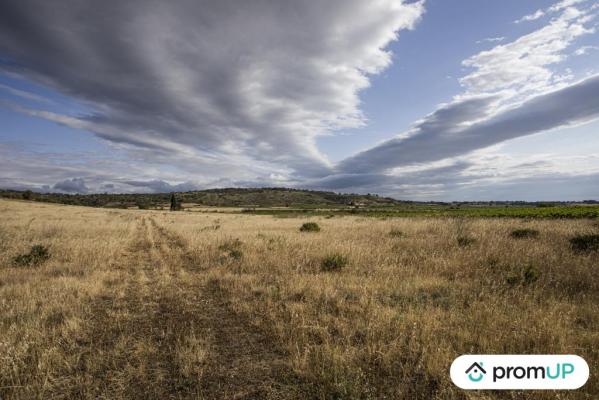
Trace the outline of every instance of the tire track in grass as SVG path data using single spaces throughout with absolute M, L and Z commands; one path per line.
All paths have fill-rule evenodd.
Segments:
M 147 399 L 289 399 L 310 397 L 303 391 L 304 386 L 288 365 L 286 355 L 277 349 L 273 340 L 232 309 L 228 295 L 215 279 L 207 279 L 205 272 L 198 271 L 184 240 L 159 224 L 152 216 L 144 215 L 139 218 L 128 252 L 116 269 L 122 279 L 108 287 L 104 294 L 90 301 L 89 310 L 81 335 L 63 346 L 64 353 L 78 354 L 76 363 L 58 373 L 46 394 L 56 398 Z
M 163 304 L 169 296 L 163 291 L 168 290 L 168 271 L 164 268 L 163 259 L 164 246 L 153 230 L 151 220 L 144 216 L 138 221 L 135 235 L 129 247 L 128 257 L 118 267 L 122 280 L 107 289 L 106 293 L 92 300 L 89 313 L 81 337 L 76 340 L 74 348 L 67 350 L 81 354 L 77 363 L 69 372 L 62 386 L 58 384 L 56 396 L 67 398 L 131 398 L 160 399 L 193 397 L 194 393 L 192 387 L 182 388 L 179 380 L 180 376 L 172 347 L 179 330 L 177 325 L 172 323 L 174 317 L 188 317 L 176 308 L 169 314 Z
M 204 303 L 205 328 L 210 332 L 214 346 L 209 371 L 204 377 L 203 384 L 204 393 L 210 398 L 251 399 L 311 399 L 307 385 L 290 367 L 287 354 L 278 347 L 274 338 L 264 333 L 243 316 L 235 312 L 231 307 L 229 295 L 220 285 L 217 279 L 208 279 L 203 289 Z
M 277 347 L 275 339 L 262 332 L 247 319 L 232 309 L 228 293 L 221 287 L 216 279 L 208 279 L 203 271 L 198 270 L 183 238 L 152 221 L 155 230 L 173 247 L 180 249 L 180 267 L 191 274 L 176 282 L 180 290 L 179 305 L 196 305 L 196 310 L 189 315 L 194 327 L 193 335 L 207 339 L 210 346 L 200 384 L 202 397 L 209 399 L 305 399 L 309 397 L 300 378 L 290 368 L 286 354 Z M 197 305 L 201 305 L 201 309 L 197 311 Z M 170 301 L 163 303 L 173 305 Z

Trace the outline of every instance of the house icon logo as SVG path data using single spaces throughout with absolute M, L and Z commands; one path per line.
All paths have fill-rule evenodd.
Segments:
M 483 363 L 481 362 L 475 362 L 464 372 L 468 375 L 468 379 L 473 382 L 477 382 L 481 381 L 486 373 L 485 369 L 482 367 Z

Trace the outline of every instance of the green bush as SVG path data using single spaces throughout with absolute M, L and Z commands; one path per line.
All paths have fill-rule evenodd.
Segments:
M 320 230 L 320 228 L 318 224 L 314 222 L 306 222 L 308 223 L 304 223 L 300 228 L 300 231 L 303 232 L 319 232 Z
M 519 239 L 526 238 L 534 238 L 538 236 L 539 235 L 539 231 L 535 229 L 526 228 L 522 228 L 520 229 L 516 229 L 511 232 L 510 236 L 513 238 Z
M 477 240 L 473 238 L 465 236 L 460 236 L 462 237 L 458 237 L 457 240 L 458 246 L 462 247 L 466 247 L 471 245 L 472 244 Z
M 517 285 L 520 281 L 520 276 L 516 274 L 510 274 L 510 275 L 506 277 L 506 283 L 511 286 L 513 286 Z
M 341 270 L 342 268 L 346 267 L 349 261 L 347 257 L 339 254 L 332 254 L 327 256 L 322 260 L 321 265 L 321 270 L 326 272 L 333 271 Z
M 511 273 L 506 278 L 506 283 L 511 286 L 515 286 L 519 284 L 523 286 L 530 286 L 538 280 L 540 276 L 540 271 L 531 264 L 527 264 L 524 268 L 519 268 Z
M 399 238 L 399 237 L 403 237 L 406 235 L 401 231 L 396 229 L 392 229 L 389 233 L 389 236 Z
M 528 265 L 524 271 L 523 274 L 523 285 L 526 286 L 530 285 L 533 283 L 537 281 L 540 276 L 540 271 L 535 268 L 531 265 Z
M 240 260 L 243 256 L 243 254 L 241 250 L 235 249 L 233 249 L 229 251 L 229 256 L 234 259 L 236 260 Z
M 583 235 L 577 235 L 570 239 L 570 244 L 573 250 L 581 252 L 599 251 L 599 234 L 587 234 Z
M 22 266 L 35 266 L 42 263 L 51 257 L 48 248 L 42 245 L 33 245 L 28 253 L 19 255 L 14 257 L 13 261 L 15 265 Z

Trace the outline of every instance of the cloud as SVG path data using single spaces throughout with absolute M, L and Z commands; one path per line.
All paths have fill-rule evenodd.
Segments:
M 69 0 L 58 3 L 36 0 L 25 0 L 0 4 L 0 53 L 11 61 L 0 64 L 2 69 L 36 81 L 77 99 L 94 111 L 90 116 L 66 116 L 39 110 L 21 110 L 70 126 L 90 130 L 102 138 L 120 146 L 129 146 L 178 157 L 181 153 L 206 158 L 248 159 L 271 163 L 308 176 L 326 173 L 331 165 L 315 146 L 315 138 L 336 129 L 362 126 L 366 120 L 360 109 L 359 91 L 369 86 L 369 77 L 379 73 L 391 64 L 391 54 L 385 47 L 396 39 L 400 30 L 412 28 L 424 11 L 423 2 L 340 0 L 317 2 L 309 0 L 281 2 L 267 0 L 247 1 L 202 1 L 182 0 L 175 6 L 152 0 L 110 1 L 105 2 Z
M 426 163 L 463 155 L 507 140 L 593 119 L 599 117 L 599 75 L 571 85 L 565 82 L 570 77 L 557 75 L 546 67 L 564 59 L 563 52 L 576 38 L 592 31 L 584 25 L 590 21 L 590 12 L 563 7 L 563 13 L 547 25 L 514 41 L 477 54 L 464 61 L 464 65 L 474 67 L 473 71 L 460 80 L 466 90 L 463 94 L 456 96 L 452 102 L 442 105 L 407 132 L 344 160 L 336 168 L 336 174 L 343 176 L 353 176 L 355 180 L 359 174 L 390 174 L 391 169 L 401 166 Z
M 463 160 L 456 160 L 446 165 L 428 167 L 405 171 L 393 174 L 373 173 L 341 173 L 302 183 L 302 186 L 313 189 L 354 191 L 367 192 L 375 190 L 389 192 L 393 192 L 405 187 L 424 186 L 447 184 L 462 179 L 459 174 L 471 166 L 471 162 Z
M 494 43 L 495 42 L 502 42 L 506 38 L 503 36 L 499 37 L 495 37 L 485 38 L 481 40 L 476 41 L 477 45 L 478 44 L 486 42 Z
M 599 50 L 599 47 L 597 46 L 583 46 L 579 48 L 574 52 L 575 55 L 580 56 L 585 55 L 592 51 L 597 50 Z
M 87 193 L 88 189 L 83 178 L 74 178 L 55 183 L 53 189 L 64 192 L 71 193 Z
M 563 126 L 581 123 L 599 117 L 599 74 L 585 80 L 553 92 L 535 97 L 516 107 L 506 110 L 477 123 L 460 127 L 462 123 L 478 113 L 486 113 L 496 97 L 484 97 L 454 102 L 441 108 L 421 122 L 407 135 L 389 140 L 345 160 L 339 164 L 338 171 L 345 173 L 370 173 L 387 170 L 399 166 L 433 161 L 460 155 L 507 140 L 544 131 Z
M 571 7 L 577 4 L 583 3 L 587 1 L 588 0 L 563 0 L 557 3 L 556 3 L 548 8 L 549 13 L 550 12 L 555 12 L 560 11 L 569 7 Z
M 445 200 L 456 200 L 460 201 L 471 199 L 494 201 L 513 201 L 517 200 L 526 201 L 579 201 L 599 198 L 599 173 L 588 173 L 577 175 L 573 175 L 561 172 L 551 174 L 512 178 L 497 182 L 493 180 L 478 182 L 474 184 L 457 185 L 452 187 L 446 187 L 439 197 Z
M 14 96 L 20 97 L 24 99 L 44 103 L 49 103 L 52 102 L 48 99 L 30 92 L 14 88 L 10 86 L 6 85 L 0 83 L 0 89 Z
M 493 93 L 505 90 L 510 90 L 518 93 L 521 97 L 540 93 L 551 88 L 563 78 L 550 69 L 551 66 L 563 61 L 567 58 L 566 49 L 580 37 L 594 32 L 594 28 L 589 25 L 594 16 L 591 10 L 579 10 L 572 7 L 563 9 L 561 14 L 542 27 L 513 41 L 476 54 L 463 61 L 465 67 L 473 68 L 472 72 L 461 78 L 460 82 L 469 94 Z
M 464 91 L 413 125 L 410 130 L 333 165 L 315 146 L 315 138 L 340 129 L 362 127 L 367 121 L 360 108 L 359 93 L 369 85 L 371 78 L 389 66 L 393 56 L 386 47 L 405 29 L 412 29 L 424 12 L 423 2 L 382 0 L 371 2 L 349 0 L 276 2 L 263 0 L 249 2 L 181 0 L 176 7 L 154 0 L 143 0 L 97 2 L 68 0 L 54 4 L 38 0 L 24 0 L 0 5 L 0 71 L 31 80 L 74 98 L 88 114 L 59 113 L 4 99 L 1 105 L 21 113 L 92 132 L 111 147 L 103 155 L 22 151 L 0 144 L 0 186 L 76 192 L 166 192 L 228 186 L 284 186 L 381 193 L 410 198 L 441 198 L 449 192 L 485 196 L 495 183 L 509 187 L 508 180 L 525 182 L 530 174 L 545 180 L 545 173 L 559 175 L 558 169 L 536 160 L 508 168 L 489 166 L 487 171 L 473 159 L 473 152 L 503 141 L 597 118 L 598 75 L 574 84 L 574 72 L 555 68 L 570 55 L 589 52 L 588 46 L 568 50 L 581 37 L 594 32 L 592 8 L 580 0 L 564 0 L 521 19 L 532 20 L 549 17 L 545 25 L 507 44 L 504 36 L 479 40 L 494 46 L 463 61 L 467 72 L 460 81 Z M 0 89 L 27 100 L 38 100 L 12 87 L 3 85 Z M 485 193 L 471 189 L 479 184 L 487 188 Z
M 531 14 L 523 16 L 523 17 L 513 22 L 516 23 L 521 23 L 523 22 L 536 20 L 540 18 L 545 15 L 545 12 L 540 9 L 535 12 Z
M 519 23 L 536 20 L 548 14 L 555 13 L 571 7 L 584 2 L 588 0 L 562 0 L 545 9 L 539 9 L 535 12 L 531 14 L 526 15 L 519 19 L 513 22 L 515 23 Z
M 197 190 L 201 189 L 197 185 L 191 182 L 187 182 L 173 185 L 166 182 L 162 180 L 152 180 L 148 181 L 124 181 L 125 184 L 139 188 L 143 188 L 148 189 L 152 192 L 158 193 L 173 192 L 183 192 Z

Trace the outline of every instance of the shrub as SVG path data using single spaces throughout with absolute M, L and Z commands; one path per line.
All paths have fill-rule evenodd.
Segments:
M 396 229 L 392 229 L 389 233 L 389 236 L 394 237 L 398 237 L 396 238 L 403 237 L 406 235 L 401 231 Z
M 525 228 L 521 228 L 523 229 L 516 229 L 511 232 L 510 236 L 513 238 L 519 239 L 526 238 L 534 238 L 538 236 L 539 235 L 539 231 L 535 229 Z
M 523 285 L 527 286 L 537 281 L 540 275 L 540 273 L 537 269 L 530 265 L 528 265 L 524 271 L 523 274 Z
M 458 237 L 457 240 L 458 246 L 462 247 L 466 247 L 472 244 L 477 240 L 473 238 L 465 236 L 460 236 L 462 237 Z
M 507 276 L 506 281 L 507 284 L 511 286 L 513 286 L 517 285 L 520 281 L 520 276 L 515 274 L 510 274 L 512 275 Z
M 50 258 L 50 254 L 48 248 L 42 245 L 33 245 L 28 253 L 16 256 L 13 260 L 14 264 L 21 266 L 35 266 L 45 261 Z
M 318 224 L 314 222 L 306 222 L 308 223 L 304 223 L 300 228 L 300 231 L 303 232 L 319 232 L 320 230 L 320 228 Z
M 229 240 L 219 246 L 220 250 L 227 252 L 228 256 L 236 260 L 242 259 L 243 254 L 240 248 L 242 246 L 243 242 L 237 238 L 238 239 Z
M 519 271 L 515 271 L 506 277 L 506 283 L 511 286 L 515 286 L 522 283 L 522 286 L 527 286 L 531 285 L 539 279 L 540 275 L 540 271 L 530 264 L 527 265 Z
M 587 234 L 583 235 L 577 235 L 570 239 L 570 244 L 573 250 L 581 252 L 599 251 L 599 234 Z
M 241 259 L 243 256 L 243 252 L 242 254 L 241 250 L 235 249 L 233 249 L 229 251 L 229 256 L 234 259 L 237 260 Z
M 237 239 L 232 239 L 228 240 L 219 246 L 219 249 L 224 251 L 228 251 L 236 249 L 238 249 L 242 246 L 243 242 L 240 239 L 236 238 Z
M 347 257 L 339 254 L 332 254 L 327 256 L 322 260 L 321 265 L 321 270 L 329 272 L 330 271 L 336 271 L 346 267 L 349 261 Z

